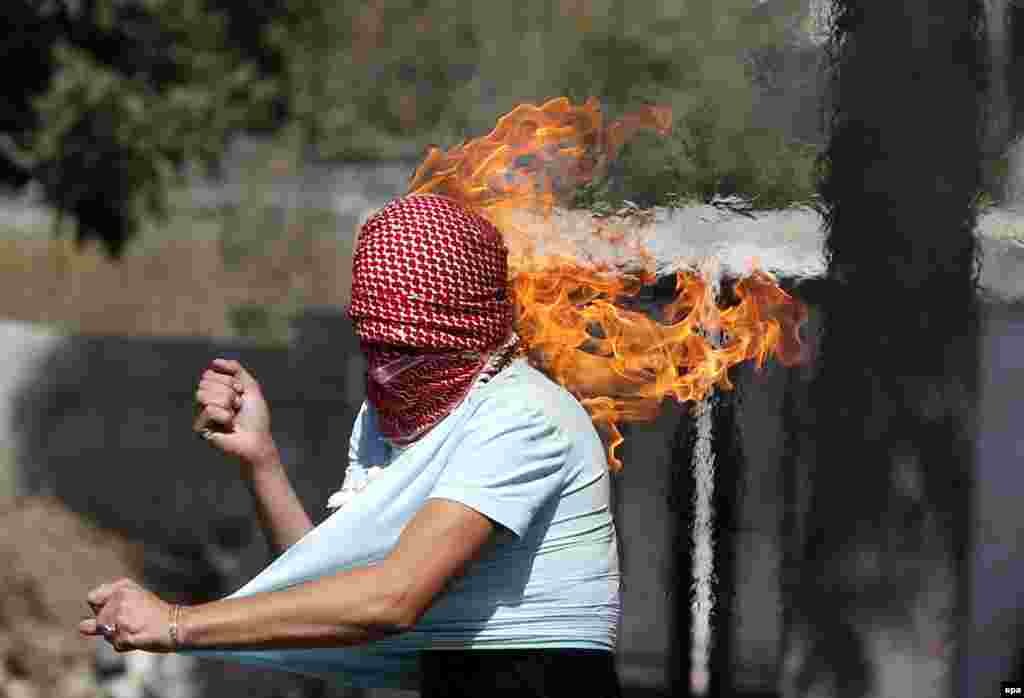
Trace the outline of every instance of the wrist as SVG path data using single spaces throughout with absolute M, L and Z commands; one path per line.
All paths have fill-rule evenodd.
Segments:
M 264 471 L 276 469 L 281 466 L 280 454 L 275 444 L 272 439 L 268 437 L 267 442 L 251 454 L 240 459 L 244 471 L 249 474 L 253 474 Z

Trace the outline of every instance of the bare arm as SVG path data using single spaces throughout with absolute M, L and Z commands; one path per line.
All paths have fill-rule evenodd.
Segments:
M 394 551 L 381 563 L 340 572 L 281 590 L 186 607 L 174 607 L 127 578 L 95 588 L 86 597 L 97 616 L 80 622 L 78 631 L 84 636 L 104 635 L 120 652 L 135 649 L 163 652 L 185 649 L 278 649 L 346 646 L 361 644 L 411 630 L 449 582 L 475 558 L 493 533 L 495 524 L 485 516 L 457 502 L 432 498 L 405 528 Z M 170 620 L 177 618 L 177 645 L 168 630 Z
M 258 517 L 262 528 L 275 555 L 281 554 L 313 528 L 313 524 L 290 483 L 285 469 L 278 456 L 275 448 L 272 457 L 260 464 L 248 467 L 245 481 L 253 496 Z
M 493 533 L 495 524 L 485 516 L 457 502 L 432 498 L 405 528 L 394 551 L 383 562 L 334 574 L 280 591 L 264 593 L 237 599 L 225 599 L 182 609 L 179 629 L 183 648 L 303 648 L 357 645 L 410 630 L 444 589 L 445 585 L 475 558 Z
M 310 519 L 290 483 L 271 434 L 269 409 L 258 382 L 238 361 L 216 358 L 202 375 L 195 399 L 202 409 L 192 428 L 221 451 L 237 460 L 240 465 L 242 477 L 253 495 L 259 520 L 269 543 L 276 554 L 280 554 L 302 537 L 313 527 Z

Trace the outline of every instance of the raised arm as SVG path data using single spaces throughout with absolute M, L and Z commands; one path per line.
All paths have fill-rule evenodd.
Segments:
M 257 381 L 238 361 L 216 358 L 203 374 L 196 392 L 196 399 L 201 409 L 192 427 L 217 448 L 237 461 L 243 478 L 252 493 L 259 521 L 275 554 L 280 554 L 302 537 L 314 526 L 290 483 L 271 434 L 269 408 Z

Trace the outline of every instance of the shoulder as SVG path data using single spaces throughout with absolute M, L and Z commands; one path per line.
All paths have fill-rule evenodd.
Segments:
M 471 408 L 472 415 L 470 421 L 477 428 L 482 420 L 499 421 L 508 425 L 531 425 L 549 430 L 563 438 L 567 430 L 563 413 L 565 409 L 565 398 L 575 402 L 574 398 L 555 382 L 522 360 L 511 366 L 476 391 L 470 398 L 475 403 Z
M 521 418 L 547 422 L 562 432 L 583 440 L 598 439 L 591 417 L 576 397 L 561 385 L 550 378 L 546 374 L 530 365 L 524 358 L 515 362 L 483 388 L 477 398 L 480 403 L 479 407 L 489 410 L 504 410 Z

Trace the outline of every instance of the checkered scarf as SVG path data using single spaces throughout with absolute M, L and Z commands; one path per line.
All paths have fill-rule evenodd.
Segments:
M 461 402 L 496 350 L 511 351 L 518 349 L 512 341 L 512 305 L 509 293 L 506 249 L 495 226 L 451 199 L 435 195 L 416 195 L 397 199 L 371 217 L 360 230 L 354 257 L 350 316 L 368 363 L 367 397 L 376 412 L 381 433 L 395 444 L 407 444 L 419 438 Z

